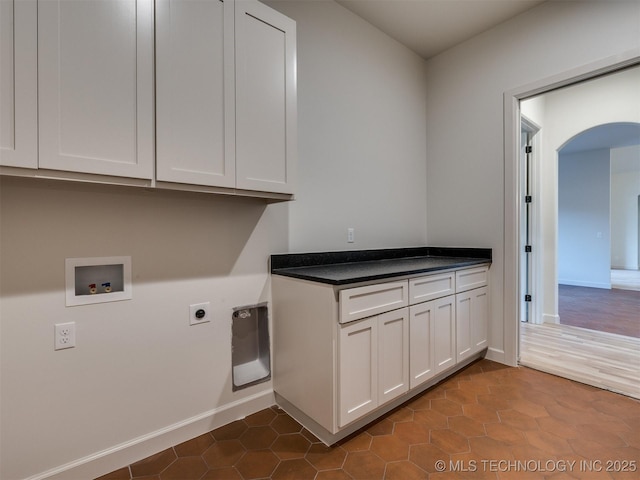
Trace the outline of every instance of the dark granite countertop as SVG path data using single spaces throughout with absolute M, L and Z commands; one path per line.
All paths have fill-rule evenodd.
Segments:
M 491 263 L 491 249 L 478 249 L 435 247 L 411 247 L 413 248 L 303 254 L 273 255 L 271 259 L 271 274 L 285 276 L 334 285 L 342 285 L 367 281 L 385 279 L 409 275 L 422 274 L 448 269 L 459 268 L 482 264 Z

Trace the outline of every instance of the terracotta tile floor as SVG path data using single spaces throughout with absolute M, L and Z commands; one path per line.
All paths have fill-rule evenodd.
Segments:
M 523 367 L 513 368 L 482 359 L 331 448 L 325 446 L 278 407 L 273 407 L 256 413 L 104 476 L 99 480 L 282 479 L 338 480 L 361 479 L 365 480 L 462 479 L 638 479 L 640 468 L 640 401 Z

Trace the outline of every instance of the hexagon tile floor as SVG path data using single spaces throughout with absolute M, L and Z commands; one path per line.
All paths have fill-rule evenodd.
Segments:
M 271 407 L 104 476 L 98 480 L 217 480 L 282 479 L 305 480 L 379 479 L 394 480 L 469 478 L 505 479 L 640 479 L 640 401 L 526 368 L 512 368 L 482 359 L 391 412 L 386 416 L 332 447 L 326 447 L 278 407 Z

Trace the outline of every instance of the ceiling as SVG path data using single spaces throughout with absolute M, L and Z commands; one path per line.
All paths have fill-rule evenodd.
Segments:
M 336 0 L 336 1 L 424 58 L 428 59 L 493 27 L 545 1 L 546 0 Z

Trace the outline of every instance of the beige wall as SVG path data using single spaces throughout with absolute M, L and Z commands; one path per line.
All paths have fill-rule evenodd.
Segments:
M 231 390 L 231 308 L 270 300 L 267 258 L 272 251 L 286 248 L 285 210 L 279 205 L 267 206 L 259 200 L 164 192 L 148 192 L 136 189 L 3 178 L 0 184 L 1 314 L 2 447 L 2 479 L 14 479 L 26 477 L 129 441 L 264 391 L 269 402 L 270 382 L 233 394 Z M 114 256 L 132 257 L 133 299 L 128 301 L 65 308 L 64 258 Z M 53 324 L 76 321 L 77 348 L 53 351 Z M 211 301 L 212 323 L 189 327 L 188 318 L 189 304 Z

